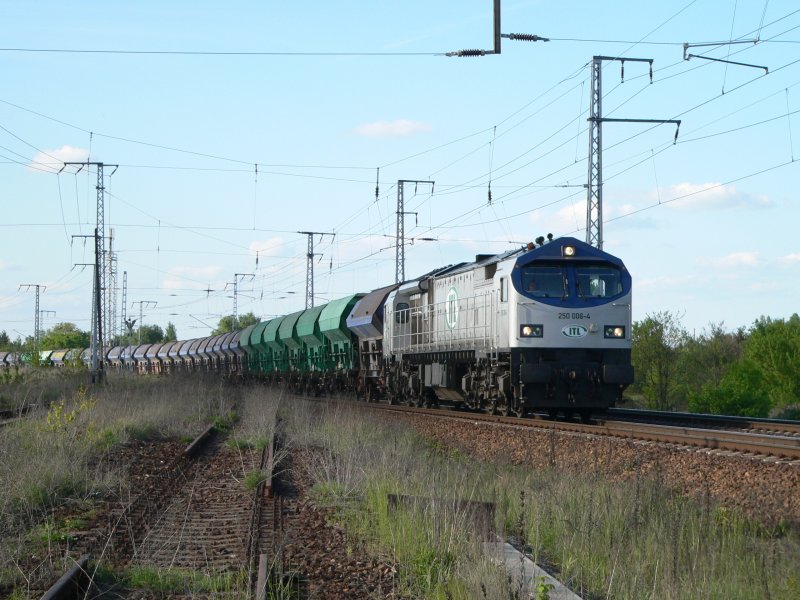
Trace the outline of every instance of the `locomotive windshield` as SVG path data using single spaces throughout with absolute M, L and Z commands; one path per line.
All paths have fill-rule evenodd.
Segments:
M 576 288 L 578 297 L 583 298 L 609 298 L 614 297 L 622 293 L 623 289 L 620 270 L 616 266 L 610 265 L 604 265 L 600 266 L 575 266 Z
M 525 267 L 522 271 L 522 286 L 525 293 L 531 297 L 550 298 L 565 298 L 567 294 L 567 290 L 565 284 L 566 280 L 564 271 L 561 267 L 536 265 Z

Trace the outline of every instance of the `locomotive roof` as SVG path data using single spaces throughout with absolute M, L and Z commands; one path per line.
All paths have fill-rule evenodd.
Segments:
M 605 260 L 622 266 L 621 260 L 601 250 L 573 237 L 561 237 L 530 249 L 526 247 L 518 248 L 494 255 L 478 255 L 478 260 L 471 262 L 465 262 L 434 270 L 417 278 L 418 280 L 445 275 L 457 274 L 470 271 L 478 267 L 486 266 L 506 260 L 514 257 L 535 259 L 540 258 L 554 258 L 562 259 L 562 249 L 565 245 L 580 248 L 580 256 L 575 258 L 582 260 Z

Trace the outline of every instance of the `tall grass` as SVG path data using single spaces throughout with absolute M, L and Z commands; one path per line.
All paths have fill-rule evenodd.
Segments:
M 7 392 L 17 398 L 36 398 L 36 407 L 23 418 L 0 431 L 0 581 L 35 578 L 20 564 L 40 554 L 51 570 L 58 572 L 68 563 L 56 564 L 63 558 L 53 545 L 60 541 L 56 536 L 31 536 L 32 527 L 50 524 L 50 530 L 59 529 L 52 519 L 58 510 L 82 510 L 97 499 L 107 497 L 128 497 L 126 478 L 106 458 L 115 447 L 133 439 L 195 437 L 214 417 L 230 413 L 235 397 L 218 382 L 175 379 L 139 378 L 111 373 L 106 385 L 86 387 L 84 378 L 75 376 L 67 370 L 50 370 L 27 380 L 28 392 L 19 387 Z
M 796 535 L 785 528 L 766 528 L 713 505 L 710 501 L 699 503 L 674 495 L 661 481 L 642 475 L 627 483 L 612 483 L 599 476 L 566 475 L 552 467 L 540 471 L 479 463 L 393 424 L 342 408 L 297 405 L 291 426 L 295 442 L 317 448 L 307 470 L 316 483 L 312 491 L 318 503 L 332 505 L 356 544 L 363 544 L 399 564 L 399 578 L 405 591 L 427 598 L 517 598 L 522 588 L 483 553 L 486 535 L 457 500 L 485 500 L 496 504 L 496 531 L 526 546 L 536 561 L 549 565 L 568 586 L 587 597 L 643 599 L 746 598 L 800 598 L 800 577 L 795 573 L 800 547 Z M 393 511 L 387 502 L 389 493 L 417 498 Z

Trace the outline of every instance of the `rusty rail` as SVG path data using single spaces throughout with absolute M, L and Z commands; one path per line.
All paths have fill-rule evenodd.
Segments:
M 185 448 L 184 453 L 186 455 L 192 457 L 202 448 L 204 444 L 210 437 L 215 430 L 215 425 L 211 424 L 201 433 Z
M 85 554 L 79 558 L 77 562 L 42 596 L 41 600 L 66 600 L 67 598 L 82 597 L 81 591 L 87 590 L 91 584 L 91 579 L 86 569 L 86 567 L 90 559 L 90 554 Z
M 277 442 L 279 421 L 276 416 L 272 429 L 272 439 L 262 453 L 260 464 L 260 469 L 265 472 L 265 477 L 256 487 L 254 492 L 248 540 L 248 560 L 251 568 L 251 572 L 255 572 L 255 576 L 253 595 L 257 600 L 263 600 L 266 596 L 266 591 L 271 575 L 269 565 L 272 559 L 267 551 L 261 549 L 260 531 L 265 501 L 272 505 L 273 528 L 277 527 L 275 521 L 280 522 L 280 514 L 275 515 L 281 505 L 274 493 L 274 482 L 275 454 Z

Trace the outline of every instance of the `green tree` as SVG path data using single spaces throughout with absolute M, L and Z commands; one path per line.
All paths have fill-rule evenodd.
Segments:
M 4 329 L 0 334 L 0 351 L 8 351 L 12 350 L 12 343 L 10 338 Z
M 47 331 L 40 339 L 38 348 L 51 350 L 78 348 L 87 348 L 90 344 L 90 333 L 79 329 L 75 324 L 67 322 L 57 324 Z
M 237 320 L 236 327 L 233 326 L 233 315 L 228 315 L 221 318 L 217 327 L 211 333 L 212 336 L 231 332 L 235 330 L 243 329 L 249 326 L 260 322 L 260 318 L 257 317 L 251 312 L 238 315 Z
M 140 327 L 133 339 L 132 344 L 138 344 L 140 339 L 142 344 L 152 344 L 162 342 L 164 341 L 164 333 L 161 327 L 157 325 L 145 325 Z
M 710 323 L 708 330 L 704 329 L 699 336 L 686 338 L 679 348 L 677 376 L 681 390 L 678 394 L 679 398 L 687 398 L 700 393 L 703 388 L 709 385 L 719 385 L 729 368 L 738 361 L 742 354 L 747 334 L 745 328 L 741 327 L 733 332 L 726 331 L 723 323 Z
M 800 316 L 795 314 L 787 321 L 781 319 L 775 321 L 765 316 L 756 321 L 750 331 L 743 357 L 752 362 L 760 372 L 768 392 L 772 407 L 777 410 L 800 402 Z
M 724 376 L 718 384 L 710 382 L 704 386 L 699 394 L 690 394 L 689 407 L 692 412 L 745 416 L 752 417 L 766 417 L 770 414 L 771 403 L 761 370 L 755 364 L 748 360 L 741 360 L 731 365 Z
M 171 322 L 168 322 L 164 332 L 164 341 L 167 342 L 173 341 L 177 341 L 177 334 L 175 325 Z
M 647 407 L 659 410 L 675 410 L 678 404 L 678 379 L 676 375 L 680 347 L 688 337 L 678 315 L 667 311 L 648 316 L 642 321 L 633 323 L 632 342 L 632 361 L 636 375 L 635 389 L 644 395 Z

